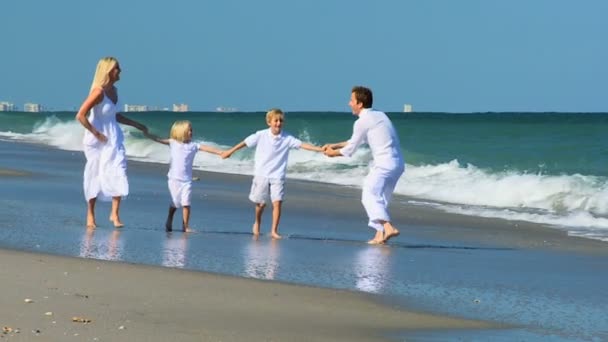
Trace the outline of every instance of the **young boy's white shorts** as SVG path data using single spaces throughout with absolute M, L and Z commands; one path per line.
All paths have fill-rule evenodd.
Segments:
M 269 195 L 272 202 L 279 201 L 283 201 L 284 191 L 284 179 L 273 179 L 262 177 L 254 177 L 252 183 L 251 190 L 249 196 L 249 198 L 252 202 L 260 204 L 264 204 L 268 201 Z
M 168 181 L 168 186 L 172 200 L 172 204 L 175 208 L 179 208 L 185 206 L 190 206 L 191 202 L 191 195 L 192 181 L 182 181 L 170 179 Z

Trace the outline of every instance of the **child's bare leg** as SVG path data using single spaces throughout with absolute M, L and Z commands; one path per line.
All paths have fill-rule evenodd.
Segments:
M 86 227 L 89 228 L 96 228 L 95 215 L 95 210 L 96 198 L 91 198 L 87 203 L 87 210 Z
M 390 221 L 385 221 L 380 223 L 384 226 L 384 233 L 383 242 L 386 242 L 393 237 L 395 237 L 399 235 L 400 234 L 399 230 L 392 225 Z
M 265 206 L 265 204 L 256 203 L 255 210 L 255 220 L 252 228 L 252 232 L 254 236 L 259 236 L 262 216 Z
M 112 206 L 110 218 L 110 221 L 112 221 L 114 226 L 117 228 L 123 227 L 124 225 L 120 220 L 119 216 L 119 212 L 121 199 L 120 195 L 112 198 Z
M 170 232 L 172 229 L 173 218 L 176 211 L 176 208 L 172 206 L 170 206 L 169 209 L 165 227 L 166 227 L 166 231 Z
M 282 201 L 276 201 L 272 203 L 273 205 L 273 211 L 272 218 L 273 218 L 271 230 L 271 235 L 273 239 L 282 239 L 281 235 L 279 235 L 278 231 L 279 221 L 280 223 L 281 211 Z
M 184 233 L 185 232 L 190 232 L 192 231 L 190 227 L 189 228 L 190 210 L 190 206 L 183 206 L 182 211 L 183 221 L 183 225 L 182 225 Z

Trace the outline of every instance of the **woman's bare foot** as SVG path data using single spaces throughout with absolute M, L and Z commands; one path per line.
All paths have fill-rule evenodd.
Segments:
M 124 225 L 120 220 L 118 217 L 110 217 L 110 220 L 113 224 L 115 228 L 120 228 L 124 226 Z
M 252 227 L 252 234 L 255 236 L 259 236 L 260 234 L 260 227 L 258 223 L 254 223 Z
M 183 227 L 183 232 L 190 233 L 190 232 L 194 232 L 194 230 L 189 227 Z
M 397 229 L 388 222 L 387 221 L 384 225 L 384 235 L 383 242 L 387 242 L 393 237 L 395 237 L 399 235 L 400 233 L 398 229 Z
M 86 222 L 86 228 L 90 229 L 97 228 L 94 216 L 90 215 L 87 215 Z
M 280 235 L 276 232 L 271 232 L 271 235 L 272 239 L 282 239 L 282 236 Z

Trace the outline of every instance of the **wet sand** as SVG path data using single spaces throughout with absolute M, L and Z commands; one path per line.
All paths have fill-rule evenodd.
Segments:
M 377 303 L 364 294 L 342 291 L 292 285 L 158 267 L 85 259 L 72 258 L 7 250 L 0 250 L 0 256 L 3 266 L 0 271 L 0 326 L 12 328 L 12 332 L 2 335 L 12 341 L 216 341 L 374 341 L 389 340 L 386 336 L 410 329 L 465 329 L 491 327 L 486 323 L 410 312 Z M 91 322 L 73 322 L 74 316 Z

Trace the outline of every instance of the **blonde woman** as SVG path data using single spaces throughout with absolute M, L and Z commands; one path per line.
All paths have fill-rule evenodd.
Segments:
M 118 123 L 129 125 L 146 132 L 146 126 L 125 117 L 119 113 L 118 94 L 115 84 L 120 78 L 120 65 L 114 57 L 105 57 L 99 60 L 89 94 L 77 113 L 75 118 L 86 128 L 83 140 L 83 149 L 87 161 L 84 170 L 84 193 L 87 204 L 87 211 L 86 226 L 91 229 L 97 226 L 95 218 L 95 206 L 97 199 L 104 201 L 112 201 L 112 207 L 109 219 L 115 227 L 123 227 L 119 214 L 121 199 L 129 194 L 129 188 L 126 170 L 126 155 L 124 145 L 124 135 Z
M 168 215 L 165 226 L 167 231 L 172 231 L 173 218 L 177 208 L 182 208 L 182 228 L 184 232 L 191 232 L 192 230 L 189 225 L 191 200 L 192 178 L 192 172 L 194 157 L 198 151 L 221 155 L 223 151 L 212 147 L 192 142 L 192 138 L 193 132 L 191 122 L 184 120 L 182 121 L 176 121 L 172 126 L 170 133 L 170 139 L 162 139 L 154 135 L 146 133 L 149 138 L 170 147 L 170 168 L 168 174 L 168 187 L 170 192 L 171 198 Z

